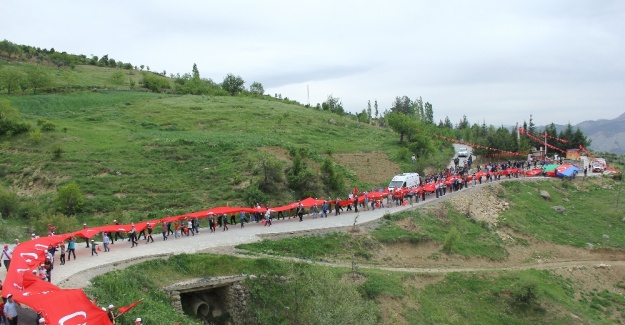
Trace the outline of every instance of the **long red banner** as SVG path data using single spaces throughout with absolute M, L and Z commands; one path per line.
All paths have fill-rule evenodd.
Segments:
M 439 138 L 455 143 L 459 144 L 463 144 L 474 148 L 487 150 L 490 151 L 494 151 L 500 153 L 501 156 L 526 156 L 527 154 L 528 153 L 517 152 L 513 152 L 495 148 L 493 148 L 481 145 L 474 144 L 450 138 L 444 136 L 440 136 L 435 134 L 435 137 Z

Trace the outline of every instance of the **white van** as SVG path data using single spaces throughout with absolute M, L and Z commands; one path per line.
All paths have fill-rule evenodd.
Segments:
M 418 173 L 402 173 L 404 174 L 399 174 L 393 177 L 391 181 L 388 186 L 389 191 L 395 188 L 399 188 L 403 187 L 410 188 L 419 186 L 420 182 L 420 177 Z

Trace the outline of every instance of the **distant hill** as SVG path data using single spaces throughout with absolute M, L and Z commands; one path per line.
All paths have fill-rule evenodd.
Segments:
M 574 128 L 578 128 L 592 141 L 590 147 L 591 149 L 599 151 L 615 153 L 616 154 L 625 154 L 625 112 L 619 116 L 611 120 L 603 119 L 592 121 L 585 121 L 573 126 Z M 567 125 L 560 125 L 556 124 L 556 130 L 559 132 L 565 129 Z M 543 130 L 545 126 L 538 126 L 537 130 Z
M 625 113 L 624 113 L 614 119 L 610 120 L 603 119 L 594 121 L 585 121 L 578 124 L 577 127 L 589 137 L 587 138 L 592 139 L 591 148 L 596 150 L 621 154 L 625 154 Z

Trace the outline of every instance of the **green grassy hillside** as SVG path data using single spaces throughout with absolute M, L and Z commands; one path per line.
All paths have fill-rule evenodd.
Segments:
M 19 111 L 20 121 L 30 126 L 30 132 L 0 135 L 0 173 L 2 179 L 0 212 L 25 220 L 64 212 L 55 202 L 60 188 L 74 182 L 84 197 L 84 203 L 76 210 L 77 222 L 59 225 L 59 231 L 70 231 L 79 221 L 97 225 L 116 219 L 127 222 L 227 205 L 246 205 L 260 200 L 271 205 L 280 205 L 303 198 L 304 194 L 319 196 L 344 196 L 352 186 L 367 188 L 386 185 L 391 176 L 399 170 L 412 171 L 415 167 L 409 164 L 408 151 L 399 144 L 397 135 L 388 129 L 359 122 L 353 115 L 340 115 L 269 97 L 243 95 L 235 96 L 202 96 L 149 93 L 140 87 L 142 72 L 80 65 L 71 70 L 20 62 L 3 62 L 0 69 L 15 69 L 26 75 L 31 69 L 43 69 L 51 79 L 46 93 L 33 94 L 33 89 L 0 96 L 6 106 Z M 315 185 L 306 193 L 293 191 L 286 176 L 294 158 L 294 152 L 299 156 L 310 180 L 302 183 Z M 279 177 L 269 189 L 258 190 L 267 165 L 274 166 Z M 121 72 L 138 84 L 132 91 L 128 85 L 110 87 L 111 75 Z M 442 166 L 451 149 L 449 145 L 440 145 L 440 156 L 429 157 Z M 328 174 L 340 182 L 339 190 L 328 188 Z M 6 236 L 25 236 L 35 229 L 25 229 L 20 233 Z M 323 169 L 328 160 L 332 166 L 332 175 Z

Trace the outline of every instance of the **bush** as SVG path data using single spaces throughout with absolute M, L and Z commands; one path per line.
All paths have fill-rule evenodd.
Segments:
M 19 207 L 19 203 L 18 198 L 16 194 L 0 188 L 0 212 L 1 216 L 5 218 L 10 216 L 14 214 L 18 211 Z
M 45 119 L 41 118 L 37 120 L 37 125 L 40 127 L 41 131 L 48 132 L 53 131 L 56 129 L 56 125 Z
M 512 296 L 512 302 L 515 304 L 527 305 L 531 305 L 537 303 L 539 296 L 539 288 L 538 283 L 532 280 L 526 279 L 522 279 L 513 285 L 511 292 Z
M 31 225 L 34 225 L 35 233 L 40 236 L 44 236 L 47 235 L 48 229 L 48 223 L 57 228 L 56 229 L 55 234 L 68 233 L 74 231 L 81 228 L 80 223 L 74 216 L 67 217 L 63 215 L 59 214 L 54 214 L 50 215 L 41 215 L 37 217 L 33 217 Z
M 40 129 L 36 129 L 31 132 L 30 133 L 30 138 L 35 144 L 39 144 L 41 142 L 42 134 L 41 130 Z
M 63 149 L 59 146 L 54 146 L 52 150 L 53 159 L 60 159 L 63 153 Z
M 73 182 L 58 189 L 57 193 L 56 202 L 57 209 L 62 213 L 66 215 L 74 215 L 79 212 L 80 212 L 84 204 L 84 197 L 80 189 L 76 183 Z
M 443 248 L 443 251 L 448 254 L 451 254 L 454 250 L 454 248 L 459 240 L 460 240 L 460 234 L 457 228 L 456 227 L 452 227 L 448 234 L 446 236 Z

